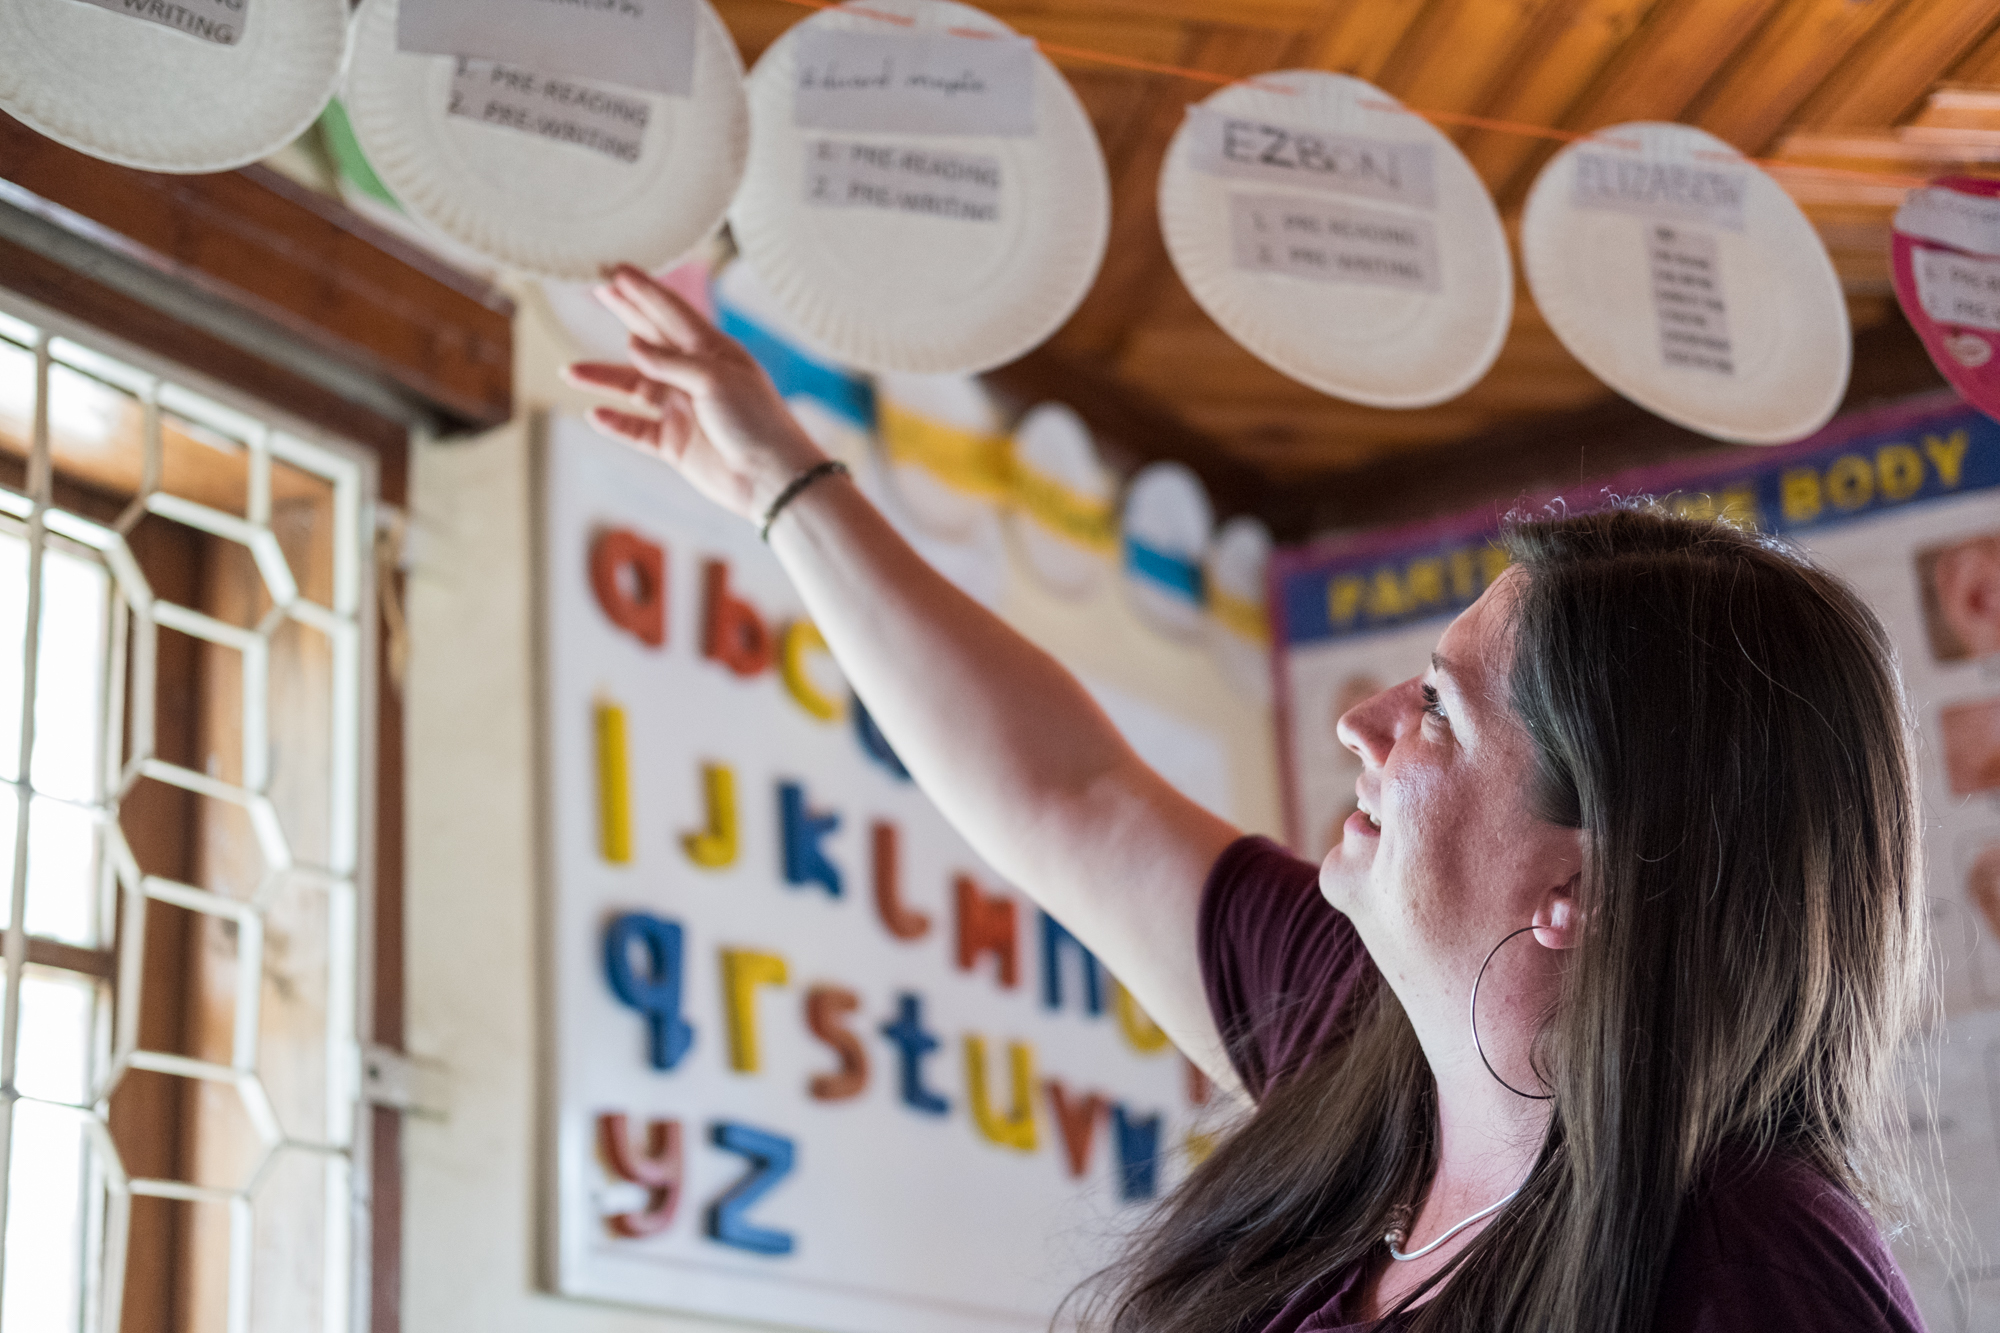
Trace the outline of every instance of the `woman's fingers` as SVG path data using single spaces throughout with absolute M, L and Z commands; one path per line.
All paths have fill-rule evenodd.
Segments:
M 561 372 L 567 381 L 577 387 L 627 396 L 650 406 L 658 406 L 664 387 L 630 364 L 576 362 L 565 366 Z
M 636 267 L 628 264 L 618 266 L 613 277 L 614 289 L 629 302 L 666 337 L 653 337 L 650 341 L 667 341 L 689 349 L 702 346 L 714 334 L 713 326 L 682 298 Z
M 601 406 L 591 409 L 590 418 L 593 425 L 606 434 L 651 448 L 658 448 L 661 442 L 662 422 L 657 419 Z
M 635 367 L 646 376 L 691 395 L 701 394 L 713 388 L 714 380 L 711 367 L 704 358 L 670 347 L 635 337 L 631 340 L 630 353 Z
M 594 289 L 594 295 L 602 305 L 620 321 L 631 335 L 651 341 L 658 341 L 663 334 L 644 313 L 616 286 L 608 283 Z

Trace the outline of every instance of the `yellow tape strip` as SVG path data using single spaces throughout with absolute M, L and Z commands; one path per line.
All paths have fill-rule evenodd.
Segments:
M 1005 500 L 1011 489 L 1010 442 L 1007 436 L 970 431 L 915 414 L 885 399 L 878 402 L 878 424 L 884 448 L 892 462 L 922 467 L 951 488 L 995 500 Z
M 1263 603 L 1221 592 L 1211 582 L 1209 604 L 1211 612 L 1224 627 L 1245 638 L 1261 643 L 1268 642 L 1270 635 L 1267 611 Z
M 1089 550 L 1106 553 L 1116 551 L 1118 534 L 1115 510 L 1110 500 L 1095 499 L 1073 489 L 1059 480 L 1024 466 L 1017 457 L 1012 464 L 1013 497 L 1031 517 L 1054 534 Z

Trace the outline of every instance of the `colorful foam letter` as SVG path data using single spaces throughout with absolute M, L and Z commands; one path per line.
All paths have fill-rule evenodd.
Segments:
M 600 701 L 595 709 L 600 819 L 600 851 L 606 861 L 616 864 L 629 864 L 632 859 L 631 805 L 625 710 L 617 704 Z
M 1120 1198 L 1128 1202 L 1152 1198 L 1157 1194 L 1159 1146 L 1162 1118 L 1158 1113 L 1142 1119 L 1133 1117 L 1122 1103 L 1112 1106 L 1112 1120 L 1119 1164 Z
M 944 1097 L 925 1088 L 922 1079 L 923 1060 L 940 1046 L 940 1041 L 922 1027 L 922 1000 L 916 993 L 904 992 L 898 996 L 898 1018 L 892 1023 L 884 1023 L 880 1029 L 882 1035 L 898 1047 L 900 1059 L 900 1097 L 905 1104 L 921 1112 L 932 1115 L 945 1115 L 949 1109 L 949 1103 Z
M 794 885 L 821 884 L 831 896 L 838 897 L 842 895 L 842 878 L 839 869 L 826 857 L 820 841 L 839 828 L 840 816 L 833 812 L 817 815 L 810 813 L 804 789 L 799 783 L 785 782 L 779 785 L 783 872 L 786 883 Z
M 968 1033 L 964 1041 L 969 1100 L 975 1125 L 982 1136 L 999 1145 L 1031 1153 L 1037 1148 L 1037 1130 L 1033 1096 L 1035 1087 L 1033 1051 L 1026 1042 L 1008 1042 L 1008 1053 L 1011 1078 L 1011 1108 L 1005 1116 L 998 1114 L 993 1107 L 987 1082 L 987 1058 L 984 1039 Z
M 705 765 L 701 767 L 706 809 L 706 827 L 700 832 L 683 835 L 682 842 L 687 855 L 695 865 L 708 869 L 724 868 L 734 863 L 738 848 L 738 829 L 733 771 L 726 765 Z
M 1079 1099 L 1073 1097 L 1059 1080 L 1049 1079 L 1046 1085 L 1059 1135 L 1062 1141 L 1070 1174 L 1074 1178 L 1082 1178 L 1087 1174 L 1097 1125 L 1108 1109 L 1109 1103 L 1100 1095 L 1092 1093 Z
M 643 1186 L 649 1193 L 646 1209 L 613 1215 L 606 1220 L 614 1234 L 635 1238 L 658 1233 L 670 1226 L 683 1193 L 684 1165 L 680 1122 L 655 1119 L 647 1123 L 648 1145 L 643 1155 L 634 1151 L 629 1137 L 627 1117 L 621 1113 L 603 1113 L 598 1120 L 600 1153 L 618 1178 Z
M 1212 1155 L 1217 1145 L 1217 1140 L 1214 1134 L 1189 1130 L 1184 1137 L 1184 1148 L 1190 1169 L 1198 1168 Z
M 616 997 L 645 1016 L 649 1025 L 649 1064 L 657 1070 L 673 1070 L 693 1045 L 694 1031 L 682 1015 L 683 971 L 683 930 L 678 923 L 637 911 L 614 918 L 605 935 L 604 960 L 607 980 Z M 644 973 L 633 969 L 633 946 L 642 946 L 647 957 Z
M 755 990 L 760 986 L 782 986 L 788 983 L 788 968 L 784 958 L 776 954 L 744 949 L 722 949 L 721 954 L 723 995 L 731 1070 L 741 1073 L 758 1073 L 761 1066 Z
M 718 1122 L 711 1129 L 712 1142 L 719 1148 L 748 1158 L 752 1168 L 709 1207 L 707 1221 L 708 1235 L 717 1242 L 759 1254 L 777 1256 L 792 1253 L 795 1241 L 790 1233 L 754 1225 L 746 1216 L 749 1210 L 791 1172 L 795 1163 L 795 1147 L 789 1138 L 738 1123 Z
M 811 652 L 828 653 L 828 647 L 822 634 L 811 621 L 800 620 L 787 624 L 780 638 L 779 661 L 782 682 L 789 695 L 811 716 L 821 721 L 831 723 L 840 721 L 845 701 L 826 695 L 815 683 L 806 665 L 806 655 Z
M 626 529 L 605 531 L 596 538 L 590 554 L 590 578 L 596 600 L 608 619 L 652 648 L 665 644 L 667 594 L 665 553 L 663 548 Z
M 859 1009 L 859 997 L 850 989 L 820 984 L 810 989 L 804 1002 L 808 1029 L 837 1054 L 841 1065 L 835 1073 L 814 1075 L 808 1083 L 809 1094 L 816 1100 L 843 1100 L 856 1096 L 866 1088 L 869 1072 L 867 1056 L 858 1037 L 842 1022 L 843 1016 Z
M 910 775 L 877 726 L 857 695 L 850 698 L 850 709 L 859 743 L 867 756 L 901 781 L 910 781 Z
M 1043 979 L 1043 1002 L 1046 1009 L 1057 1010 L 1063 1008 L 1063 987 L 1060 966 L 1062 944 L 1071 945 L 1079 957 L 1082 974 L 1085 1012 L 1091 1015 L 1100 1015 L 1103 1011 L 1101 967 L 1093 954 L 1053 917 L 1046 912 L 1040 912 Z
M 1114 1010 L 1121 1033 L 1134 1050 L 1145 1055 L 1157 1054 L 1171 1048 L 1170 1038 L 1143 1010 L 1122 984 L 1113 979 Z
M 899 846 L 898 832 L 895 825 L 879 820 L 871 828 L 873 884 L 875 902 L 881 921 L 892 937 L 907 941 L 921 938 L 928 933 L 931 923 L 928 915 L 909 908 L 900 901 Z
M 1018 983 L 1017 914 L 1015 901 L 1004 893 L 992 895 L 983 893 L 969 875 L 959 874 L 954 879 L 957 936 L 956 961 L 961 970 L 972 971 L 979 954 L 991 952 L 997 960 L 997 975 L 1003 987 L 1014 988 Z
M 704 600 L 702 656 L 719 663 L 738 676 L 753 677 L 771 667 L 775 649 L 773 635 L 761 615 L 748 603 L 729 591 L 729 569 L 726 561 L 710 560 L 704 564 Z

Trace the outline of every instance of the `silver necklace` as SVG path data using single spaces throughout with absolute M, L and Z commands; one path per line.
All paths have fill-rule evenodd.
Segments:
M 1383 1237 L 1392 1260 L 1403 1262 L 1413 1261 L 1431 1253 L 1464 1229 L 1498 1211 L 1519 1194 L 1521 1186 L 1498 1201 L 1472 1214 L 1448 1229 L 1431 1243 L 1415 1251 L 1406 1253 L 1399 1248 L 1408 1238 L 1405 1220 L 1408 1209 L 1398 1208 L 1398 1216 Z

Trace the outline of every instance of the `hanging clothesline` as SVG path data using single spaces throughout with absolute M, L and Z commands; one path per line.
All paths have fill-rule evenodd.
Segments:
M 1416 115 L 1434 123 L 1564 142 L 1592 141 L 1630 147 L 1628 141 L 1613 138 L 1600 131 L 1577 131 L 1462 113 L 1421 108 L 1388 102 L 1363 103 L 1368 108 Z M 1255 76 L 1240 77 L 1031 38 L 1043 53 L 1220 86 L 1247 82 L 1271 92 L 1290 94 L 1293 90 L 1277 84 L 1260 83 Z M 1801 172 L 1863 180 L 1875 184 L 1911 189 L 1927 186 L 1927 178 L 1719 153 L 1702 155 L 1722 160 L 1747 162 L 1766 170 Z M 907 16 L 831 0 L 779 0 L 786 4 L 821 11 L 837 11 L 910 27 L 916 22 Z M 993 32 L 969 28 L 945 28 L 950 35 L 986 39 L 996 36 Z

